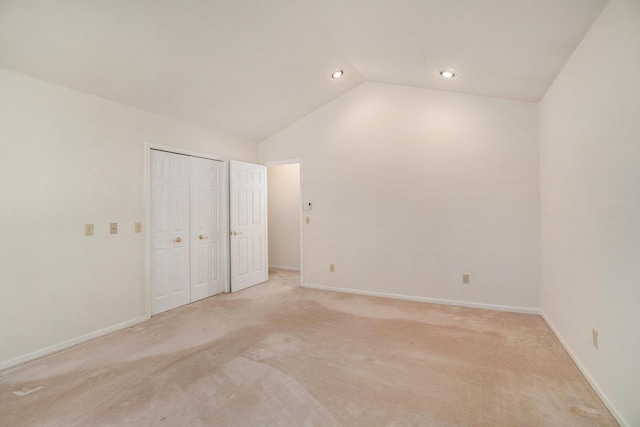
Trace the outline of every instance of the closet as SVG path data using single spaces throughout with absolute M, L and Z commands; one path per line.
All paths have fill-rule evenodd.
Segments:
M 225 254 L 227 242 L 226 170 L 224 162 L 152 149 L 150 155 L 150 213 L 151 314 L 155 314 L 223 292 L 225 283 Z

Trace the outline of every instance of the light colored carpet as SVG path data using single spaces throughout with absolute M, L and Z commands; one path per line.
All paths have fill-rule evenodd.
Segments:
M 0 425 L 175 426 L 219 425 L 224 426 L 335 426 L 417 425 L 422 426 L 582 426 L 617 425 L 556 339 L 539 316 L 455 307 L 327 292 L 300 288 L 298 274 L 272 270 L 271 281 L 235 294 L 219 295 L 154 317 L 150 321 L 46 358 L 0 372 Z

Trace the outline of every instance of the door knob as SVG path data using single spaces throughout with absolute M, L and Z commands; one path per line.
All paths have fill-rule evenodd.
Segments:
M 179 243 L 182 241 L 181 237 L 177 237 L 174 241 L 174 242 Z
M 208 236 L 205 236 L 201 234 L 200 233 L 199 238 L 200 240 L 207 239 L 208 239 Z
M 243 233 L 238 231 L 234 231 L 230 233 L 235 236 L 237 235 L 241 235 Z

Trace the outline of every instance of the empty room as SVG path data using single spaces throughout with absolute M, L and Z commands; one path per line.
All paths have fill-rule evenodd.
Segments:
M 640 426 L 640 2 L 636 0 L 345 0 L 127 0 L 0 0 L 0 372 L 0 426 L 142 425 L 495 426 Z

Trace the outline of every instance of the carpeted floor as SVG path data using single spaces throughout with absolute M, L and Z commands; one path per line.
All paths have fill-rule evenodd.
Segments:
M 217 296 L 155 316 L 150 321 L 43 359 L 0 372 L 0 426 L 153 426 L 376 426 L 380 425 L 453 426 L 572 426 L 617 425 L 540 316 L 473 309 L 327 292 L 300 288 L 297 273 L 272 270 L 269 282 L 238 293 Z

